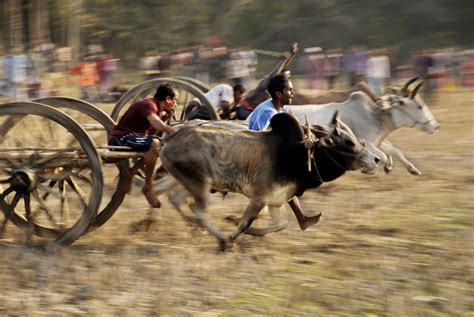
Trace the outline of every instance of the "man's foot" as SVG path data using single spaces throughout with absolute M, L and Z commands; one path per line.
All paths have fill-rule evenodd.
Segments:
M 149 204 L 154 208 L 160 208 L 161 206 L 161 204 L 158 198 L 154 195 L 154 191 L 153 188 L 148 188 L 144 187 L 142 190 L 142 192 L 146 198 Z
M 312 226 L 318 223 L 321 219 L 323 215 L 323 212 L 321 212 L 315 216 L 305 216 L 304 220 L 299 223 L 301 230 L 303 231 Z

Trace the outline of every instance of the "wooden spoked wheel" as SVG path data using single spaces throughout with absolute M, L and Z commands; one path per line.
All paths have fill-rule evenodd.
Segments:
M 113 120 L 117 121 L 119 118 L 131 104 L 138 99 L 153 95 L 159 85 L 165 83 L 170 83 L 176 86 L 179 92 L 179 100 L 175 115 L 175 120 L 184 120 L 184 110 L 188 102 L 194 98 L 198 98 L 202 104 L 209 112 L 211 116 L 211 120 L 218 120 L 220 119 L 214 108 L 213 108 L 208 99 L 204 96 L 204 92 L 199 87 L 188 81 L 175 78 L 159 78 L 143 82 L 130 89 L 120 98 L 113 110 L 111 116 Z
M 77 112 L 72 114 L 93 139 L 100 155 L 107 152 L 111 154 L 107 149 L 107 142 L 115 123 L 106 113 L 96 106 L 83 100 L 69 97 L 46 97 L 36 101 L 61 109 L 66 109 Z M 88 232 L 106 223 L 115 213 L 123 201 L 130 187 L 130 182 L 126 180 L 125 173 L 129 166 L 129 159 L 112 159 L 113 154 L 103 158 L 106 162 L 108 161 L 115 164 L 104 164 L 103 169 L 106 176 L 111 178 L 111 181 L 105 183 L 102 203 L 97 214 L 88 231 Z M 89 122 L 91 118 L 94 122 Z
M 8 245 L 44 247 L 51 249 L 70 244 L 87 231 L 94 220 L 102 200 L 103 182 L 102 161 L 91 138 L 77 122 L 65 113 L 50 106 L 33 102 L 15 102 L 0 105 L 0 210 L 0 243 Z

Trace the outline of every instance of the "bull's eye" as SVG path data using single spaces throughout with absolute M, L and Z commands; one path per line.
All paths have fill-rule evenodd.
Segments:
M 351 140 L 346 140 L 345 139 L 344 144 L 346 147 L 351 147 L 351 148 L 355 146 L 354 142 Z
M 321 139 L 321 140 L 325 146 L 330 146 L 334 145 L 334 142 L 332 138 L 327 137 L 323 139 Z
M 399 103 L 401 106 L 405 105 L 405 102 L 402 100 L 400 100 Z
M 366 141 L 363 139 L 358 139 L 358 142 L 364 147 L 366 147 Z
M 420 105 L 418 105 L 418 109 L 421 110 L 422 110 L 422 106 Z

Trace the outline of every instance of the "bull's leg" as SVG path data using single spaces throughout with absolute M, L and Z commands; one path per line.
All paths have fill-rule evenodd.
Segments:
M 177 186 L 179 185 L 176 179 L 169 175 L 168 175 L 159 179 L 158 181 L 154 182 L 155 191 L 155 195 L 157 195 L 158 196 L 169 192 Z
M 195 201 L 190 207 L 193 212 L 196 216 L 197 220 L 200 224 L 204 228 L 218 239 L 221 252 L 225 250 L 227 246 L 227 240 L 223 234 L 216 228 L 212 224 L 206 211 L 207 204 L 209 193 L 208 195 L 208 189 L 206 194 L 198 196 L 193 195 Z
M 196 225 L 201 223 L 194 217 L 186 215 L 182 209 L 181 207 L 184 200 L 190 196 L 190 194 L 184 187 L 180 186 L 178 188 L 171 193 L 170 192 L 169 199 L 170 203 L 174 206 L 180 215 L 185 221 L 188 224 Z
M 186 215 L 181 208 L 182 202 L 190 195 L 188 191 L 178 183 L 176 179 L 169 175 L 164 176 L 154 183 L 155 187 L 155 195 L 159 196 L 166 193 L 170 193 L 168 197 L 170 202 L 176 209 L 182 218 L 188 223 L 194 224 L 198 224 L 197 220 L 193 217 Z M 176 188 L 176 190 L 172 190 Z
M 385 140 L 381 143 L 380 147 L 387 155 L 391 155 L 399 159 L 402 163 L 412 175 L 417 175 L 415 176 L 421 175 L 421 172 L 416 168 L 414 164 L 409 161 L 405 156 L 403 152 L 392 144 L 392 143 L 387 140 Z
M 225 250 L 227 240 L 225 236 L 217 229 L 212 225 L 207 213 L 206 210 L 210 193 L 210 187 L 203 175 L 198 173 L 195 170 L 191 171 L 184 169 L 176 168 L 176 164 L 172 164 L 167 159 L 166 154 L 162 158 L 163 165 L 169 172 L 191 195 L 194 199 L 194 203 L 190 207 L 196 217 L 199 224 L 218 239 L 221 250 Z
M 283 219 L 281 211 L 281 208 L 273 207 L 269 206 L 269 210 L 271 218 L 268 226 L 264 228 L 259 228 L 249 227 L 244 233 L 255 236 L 263 236 L 269 233 L 272 233 L 280 231 L 286 228 L 288 223 L 287 219 Z
M 259 213 L 263 208 L 265 205 L 264 203 L 260 201 L 255 199 L 251 199 L 249 204 L 246 209 L 245 212 L 235 230 L 230 234 L 229 239 L 230 240 L 232 241 L 236 239 L 240 234 L 248 229 Z

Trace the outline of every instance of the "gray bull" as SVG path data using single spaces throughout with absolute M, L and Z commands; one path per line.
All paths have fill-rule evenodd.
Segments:
M 272 118 L 271 131 L 258 132 L 203 126 L 185 126 L 168 138 L 160 154 L 164 167 L 186 190 L 175 193 L 174 203 L 180 212 L 179 204 L 189 193 L 195 201 L 190 206 L 199 224 L 217 238 L 222 250 L 242 233 L 246 231 L 262 209 L 266 206 L 279 208 L 288 202 L 294 195 L 302 195 L 306 189 L 319 187 L 323 182 L 332 181 L 346 172 L 344 171 L 365 168 L 373 169 L 377 164 L 378 158 L 366 149 L 350 130 L 340 124 L 336 114 L 330 122 L 330 130 L 319 132 L 320 139 L 309 137 L 304 139 L 300 124 L 289 114 L 279 114 Z M 211 222 L 206 212 L 210 191 L 242 193 L 251 200 L 236 228 L 229 237 L 225 237 Z

